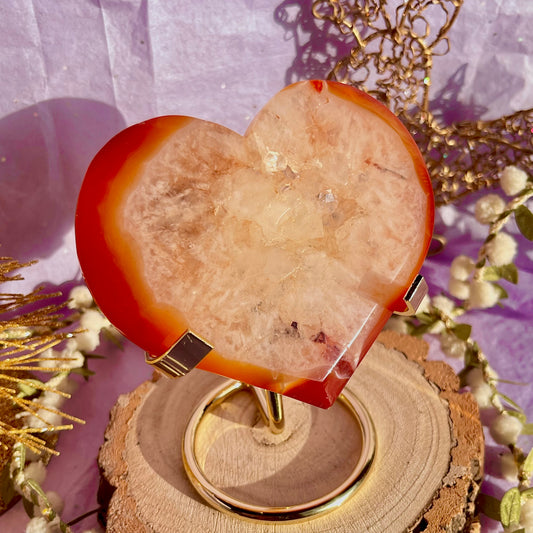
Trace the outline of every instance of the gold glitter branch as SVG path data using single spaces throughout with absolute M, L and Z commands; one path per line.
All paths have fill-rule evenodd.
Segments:
M 315 0 L 312 13 L 318 20 L 328 21 L 336 27 L 344 40 L 348 37 L 354 40 L 349 55 L 338 59 L 328 78 L 354 85 L 374 96 L 397 114 L 410 130 L 425 157 L 432 180 L 437 205 L 453 202 L 474 191 L 492 186 L 498 182 L 500 173 L 506 166 L 515 165 L 529 173 L 532 171 L 533 137 L 531 129 L 533 109 L 525 110 L 499 119 L 487 121 L 463 122 L 448 125 L 431 108 L 431 76 L 434 57 L 446 54 L 449 49 L 448 33 L 458 16 L 464 0 L 407 0 L 394 8 L 388 8 L 387 0 Z
M 44 353 L 72 334 L 59 331 L 72 323 L 61 314 L 62 305 L 45 305 L 26 312 L 22 308 L 59 295 L 58 293 L 46 294 L 39 288 L 27 294 L 9 293 L 0 293 L 0 447 L 5 450 L 10 450 L 15 442 L 22 443 L 34 452 L 45 451 L 49 453 L 56 453 L 43 437 L 61 430 L 71 429 L 72 425 L 53 425 L 42 414 L 46 412 L 79 423 L 84 422 L 52 407 L 42 405 L 36 397 L 39 391 L 58 395 L 67 398 L 71 396 L 54 386 L 35 378 L 30 372 L 36 371 L 57 374 L 66 371 L 61 364 L 70 359 L 57 357 L 47 358 Z M 10 258 L 0 257 L 0 283 L 21 280 L 21 275 L 13 272 L 29 266 L 35 262 L 22 263 Z M 22 427 L 22 414 L 27 422 L 33 419 L 39 427 Z

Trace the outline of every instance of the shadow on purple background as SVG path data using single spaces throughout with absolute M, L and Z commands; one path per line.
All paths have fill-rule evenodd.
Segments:
M 286 70 L 285 81 L 287 85 L 303 79 L 325 79 L 336 63 L 336 58 L 340 58 L 349 54 L 351 47 L 351 36 L 342 36 L 330 21 L 320 21 L 314 17 L 312 12 L 313 0 L 286 0 L 277 6 L 274 12 L 274 20 L 285 29 L 285 40 L 293 40 L 295 48 L 295 56 L 291 66 Z
M 125 121 L 117 109 L 101 102 L 75 98 L 60 98 L 41 102 L 0 119 L 0 178 L 2 189 L 0 197 L 0 255 L 14 257 L 21 261 L 47 257 L 60 246 L 64 235 L 72 227 L 78 192 L 87 167 L 94 155 L 109 138 L 125 127 Z

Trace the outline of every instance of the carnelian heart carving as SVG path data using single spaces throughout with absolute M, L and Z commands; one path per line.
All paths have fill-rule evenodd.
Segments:
M 188 117 L 169 116 L 156 118 L 123 130 L 99 152 L 90 166 L 80 193 L 76 224 L 78 254 L 85 279 L 99 306 L 117 328 L 153 356 L 166 353 L 188 328 L 214 346 L 199 367 L 325 407 L 331 405 L 391 314 L 404 308 L 403 296 L 421 267 L 430 241 L 433 222 L 433 197 L 429 178 L 417 146 L 397 118 L 371 97 L 353 88 L 334 82 L 299 82 L 278 93 L 255 118 L 244 136 L 212 123 Z

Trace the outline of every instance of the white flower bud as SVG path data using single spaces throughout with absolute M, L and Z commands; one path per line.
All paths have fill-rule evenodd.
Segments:
M 527 173 L 512 164 L 504 169 L 500 178 L 500 185 L 506 195 L 513 196 L 519 193 L 526 187 L 528 179 Z
M 496 287 L 489 282 L 476 280 L 470 284 L 470 294 L 469 303 L 471 308 L 477 308 L 482 309 L 492 307 L 498 302 L 500 294 Z
M 72 289 L 69 296 L 70 300 L 68 303 L 68 307 L 72 309 L 81 309 L 90 307 L 94 304 L 93 298 L 87 287 L 83 285 L 76 287 Z
M 497 443 L 504 445 L 514 444 L 516 441 L 522 430 L 523 426 L 522 422 L 516 417 L 504 413 L 497 416 L 492 423 L 490 427 L 490 434 Z
M 512 453 L 508 452 L 504 452 L 501 456 L 500 469 L 501 476 L 502 478 L 512 482 L 517 480 L 518 470 L 515 460 Z
M 61 356 L 59 352 L 50 348 L 42 352 L 38 355 L 41 359 L 38 364 L 39 366 L 44 368 L 49 367 L 59 367 L 61 362 L 54 359 L 60 358 Z
M 48 407 L 55 409 L 59 409 L 67 399 L 63 396 L 58 394 L 51 391 L 45 391 L 41 396 L 40 400 L 42 404 Z
M 76 334 L 75 339 L 78 350 L 86 352 L 92 352 L 97 348 L 100 343 L 99 335 L 97 331 L 93 330 L 85 331 L 80 333 Z
M 522 526 L 526 529 L 526 532 L 533 531 L 533 500 L 528 498 L 523 504 L 521 508 L 520 522 Z
M 462 281 L 457 279 L 451 278 L 449 281 L 448 289 L 451 295 L 461 300 L 467 300 L 470 295 L 470 284 L 466 281 Z
M 24 475 L 25 479 L 30 479 L 34 480 L 37 484 L 41 485 L 44 481 L 46 477 L 46 467 L 42 461 L 32 462 L 28 463 L 24 470 Z
M 492 400 L 493 392 L 491 387 L 487 383 L 483 382 L 471 387 L 471 391 L 478 405 L 481 410 L 493 408 Z
M 72 352 L 63 354 L 63 356 L 66 360 L 60 362 L 61 368 L 69 369 L 78 368 L 82 367 L 85 359 L 83 355 L 80 351 L 77 350 Z
M 474 260 L 469 257 L 465 255 L 460 255 L 455 257 L 451 264 L 450 271 L 451 277 L 457 280 L 463 281 L 467 280 L 474 270 L 475 266 Z
M 464 357 L 466 349 L 465 343 L 452 334 L 445 334 L 440 337 L 440 341 L 441 347 L 444 353 L 450 357 L 457 358 Z
M 30 520 L 26 526 L 25 533 L 52 533 L 52 527 L 46 518 L 42 517 L 35 517 Z
M 53 491 L 46 491 L 46 497 L 51 507 L 55 512 L 59 514 L 63 511 L 64 505 L 63 499 L 61 497 L 57 492 Z
M 77 390 L 78 384 L 73 380 L 69 379 L 67 372 L 56 375 L 47 382 L 47 385 L 62 392 L 69 394 L 71 394 Z
M 475 367 L 470 369 L 465 376 L 465 381 L 468 386 L 473 387 L 480 385 L 486 382 L 484 380 L 483 371 L 479 368 Z
M 449 316 L 452 316 L 455 306 L 454 302 L 445 296 L 442 295 L 438 295 L 433 298 L 432 303 L 433 306 Z
M 30 416 L 26 418 L 25 423 L 26 427 L 35 428 L 47 428 L 51 426 L 56 426 L 61 425 L 62 421 L 62 417 L 58 414 L 49 411 L 45 409 L 40 409 L 36 412 L 38 416 Z M 46 405 L 46 401 L 43 396 L 41 402 L 44 407 L 49 407 L 52 409 L 56 408 L 51 405 Z
M 111 326 L 109 320 L 101 314 L 98 310 L 94 309 L 89 309 L 83 313 L 80 319 L 80 324 L 82 328 L 92 331 L 99 331 L 103 328 Z
M 520 530 L 524 528 L 523 527 L 521 524 L 515 523 L 513 523 L 508 526 L 509 527 L 504 527 L 503 530 L 504 533 L 515 533 L 515 532 Z M 526 533 L 530 533 L 528 532 L 526 531 Z
M 386 330 L 393 331 L 404 334 L 408 334 L 408 328 L 405 320 L 398 316 L 392 316 L 387 322 L 384 328 Z
M 490 263 L 495 266 L 501 266 L 511 264 L 517 252 L 517 243 L 511 235 L 504 233 L 499 233 L 485 245 L 485 251 Z
M 477 201 L 475 205 L 475 217 L 477 221 L 483 224 L 490 224 L 505 210 L 505 202 L 498 194 L 488 194 Z

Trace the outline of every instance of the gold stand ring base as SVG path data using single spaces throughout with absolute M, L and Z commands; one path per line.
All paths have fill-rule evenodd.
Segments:
M 369 471 L 375 454 L 375 434 L 372 422 L 365 408 L 352 392 L 346 390 L 338 399 L 336 403 L 347 411 L 350 419 L 359 430 L 358 456 L 351 458 L 353 467 L 336 487 L 324 494 L 306 501 L 283 505 L 276 504 L 272 506 L 254 503 L 230 494 L 210 480 L 201 464 L 206 462 L 198 457 L 206 454 L 206 442 L 199 443 L 198 435 L 209 414 L 213 415 L 217 408 L 226 408 L 222 404 L 238 393 L 251 390 L 248 385 L 233 381 L 225 383 L 205 396 L 192 414 L 184 434 L 182 452 L 184 466 L 189 479 L 196 490 L 210 505 L 219 510 L 245 519 L 261 521 L 267 523 L 274 523 L 292 521 L 304 521 L 334 510 L 354 494 Z M 282 480 L 294 482 L 297 487 L 310 482 L 296 479 L 297 475 L 291 474 Z M 229 408 L 221 412 L 220 418 L 231 418 Z M 335 454 L 336 449 L 333 445 L 326 453 Z M 329 412 L 312 407 L 322 412 L 327 416 Z M 277 454 L 274 448 L 270 453 Z M 311 420 L 317 420 L 314 415 Z

